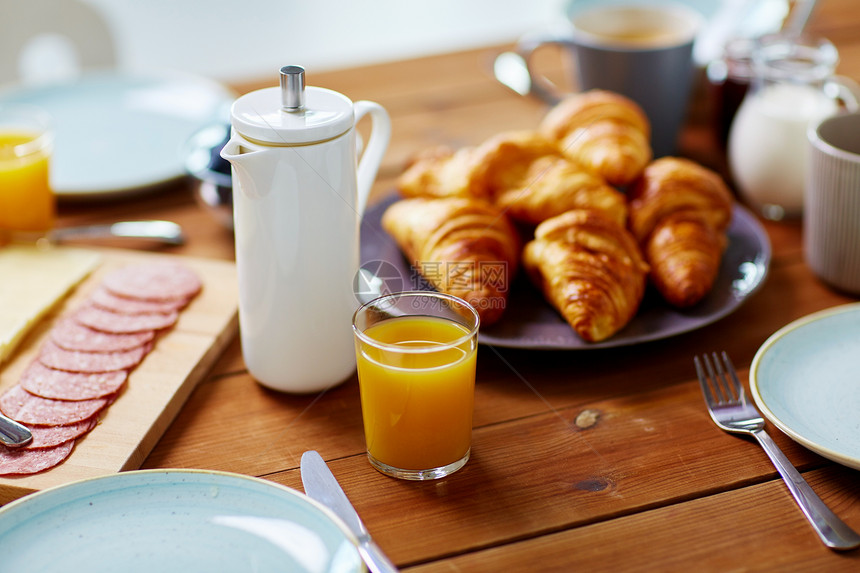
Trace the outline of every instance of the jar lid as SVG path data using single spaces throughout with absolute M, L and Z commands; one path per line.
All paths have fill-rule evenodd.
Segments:
M 769 80 L 797 83 L 821 82 L 834 74 L 839 58 L 838 52 L 834 45 L 826 38 L 792 37 L 781 34 L 774 34 L 759 38 L 753 54 L 754 69 L 761 76 Z
M 233 128 L 246 138 L 257 142 L 275 145 L 290 145 L 314 143 L 337 137 L 351 128 L 354 123 L 353 101 L 340 93 L 322 88 L 304 86 L 304 69 L 298 66 L 284 66 L 280 72 L 281 77 L 280 86 L 258 90 L 239 97 L 233 104 L 231 110 L 231 121 Z

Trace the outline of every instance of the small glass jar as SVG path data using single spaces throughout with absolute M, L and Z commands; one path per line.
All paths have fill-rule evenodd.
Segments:
M 806 166 L 807 129 L 810 123 L 836 113 L 841 104 L 852 110 L 856 109 L 860 91 L 852 81 L 834 75 L 838 57 L 836 49 L 827 39 L 794 38 L 778 35 L 759 38 L 753 50 L 753 79 L 731 125 L 728 142 L 728 159 L 731 173 L 740 195 L 764 217 L 773 220 L 800 217 L 802 213 Z
M 710 86 L 710 98 L 712 102 L 712 118 L 713 128 L 720 148 L 725 150 L 728 140 L 728 136 L 731 124 L 750 86 L 753 76 L 752 54 L 755 42 L 752 38 L 735 38 L 726 42 L 720 58 L 709 63 L 706 70 L 708 82 Z

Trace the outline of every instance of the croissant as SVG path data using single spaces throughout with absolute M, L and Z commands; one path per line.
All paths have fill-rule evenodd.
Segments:
M 485 175 L 487 166 L 482 163 L 474 147 L 466 147 L 456 150 L 442 145 L 424 151 L 416 156 L 399 177 L 396 185 L 401 194 L 405 197 L 484 197 L 486 193 Z
M 540 129 L 547 137 L 557 142 L 563 153 L 601 176 L 609 183 L 615 185 L 626 185 L 639 176 L 652 157 L 650 142 L 650 123 L 641 108 L 634 101 L 615 93 L 602 90 L 592 90 L 568 97 L 551 109 L 541 122 Z
M 570 159 L 563 156 L 555 143 L 536 131 L 515 131 L 500 134 L 487 140 L 477 149 L 475 155 L 482 164 L 486 166 L 485 180 L 487 187 L 485 195 L 491 197 L 493 202 L 507 211 L 512 218 L 528 224 L 537 224 L 549 218 L 575 208 L 590 208 L 604 211 L 621 225 L 625 224 L 627 216 L 626 196 L 610 186 L 601 178 Z
M 666 301 L 679 308 L 687 308 L 701 301 L 711 290 L 718 274 L 723 252 L 727 243 L 726 230 L 731 220 L 733 203 L 731 192 L 718 174 L 692 161 L 680 158 L 664 157 L 650 164 L 630 190 L 630 229 L 640 244 L 651 267 L 651 280 Z
M 628 230 L 597 211 L 585 210 L 572 210 L 542 222 L 536 229 L 535 238 L 526 245 L 523 252 L 523 265 L 532 280 L 542 291 L 545 297 L 560 313 L 580 337 L 589 342 L 597 342 L 607 339 L 627 325 L 636 313 L 644 295 L 649 267 L 644 260 L 635 240 Z
M 403 199 L 391 205 L 383 214 L 382 226 L 393 238 L 421 275 L 438 290 L 464 299 L 475 307 L 483 324 L 488 325 L 497 321 L 504 311 L 511 282 L 519 263 L 520 239 L 511 222 L 499 209 L 484 201 L 454 197 L 437 199 L 417 198 Z

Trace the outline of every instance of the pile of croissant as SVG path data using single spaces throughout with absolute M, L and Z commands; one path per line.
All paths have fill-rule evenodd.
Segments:
M 390 206 L 383 215 L 382 224 L 414 266 L 435 289 L 464 298 L 476 308 L 485 326 L 501 319 L 514 275 L 520 267 L 581 338 L 592 343 L 605 340 L 620 330 L 635 316 L 650 281 L 668 303 L 681 309 L 693 306 L 709 293 L 718 274 L 734 199 L 719 175 L 690 160 L 669 156 L 652 161 L 649 121 L 637 104 L 615 93 L 595 90 L 571 96 L 550 110 L 536 130 L 502 133 L 474 147 L 429 149 L 414 159 L 397 181 L 402 198 Z

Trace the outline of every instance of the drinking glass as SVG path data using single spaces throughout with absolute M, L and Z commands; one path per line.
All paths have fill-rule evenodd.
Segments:
M 369 462 L 380 472 L 393 477 L 412 480 L 425 480 L 442 478 L 462 468 L 470 457 L 472 420 L 479 317 L 474 308 L 462 299 L 442 293 L 420 291 L 388 294 L 367 303 L 356 311 L 353 322 L 364 428 Z
M 19 239 L 40 238 L 46 235 L 53 226 L 55 217 L 55 199 L 49 181 L 49 160 L 52 152 L 53 136 L 51 120 L 47 113 L 36 107 L 20 104 L 4 106 L 0 105 L 0 239 L 7 238 Z

